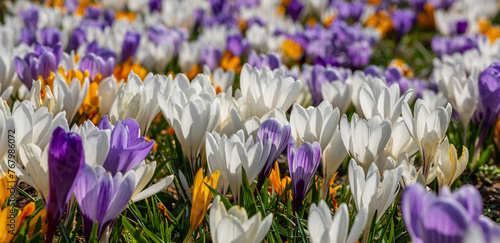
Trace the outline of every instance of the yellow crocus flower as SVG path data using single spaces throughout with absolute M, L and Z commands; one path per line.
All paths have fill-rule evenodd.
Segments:
M 212 199 L 213 195 L 209 188 L 205 184 L 206 182 L 211 188 L 216 188 L 220 174 L 218 170 L 213 173 L 210 177 L 207 176 L 203 177 L 203 170 L 200 168 L 197 173 L 194 180 L 192 200 L 192 207 L 190 217 L 190 230 L 191 232 L 199 226 L 203 219 L 206 214 L 209 205 Z

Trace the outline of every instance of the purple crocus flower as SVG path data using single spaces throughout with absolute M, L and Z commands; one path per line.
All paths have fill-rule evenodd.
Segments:
M 481 134 L 478 142 L 478 146 L 476 147 L 476 151 L 481 148 L 482 143 L 486 137 L 490 128 L 494 125 L 499 115 L 500 111 L 500 62 L 494 62 L 480 74 L 478 84 L 480 104 L 479 104 L 477 112 L 477 117 L 483 122 Z
M 307 142 L 303 143 L 299 148 L 297 148 L 293 137 L 290 137 L 288 145 L 288 153 L 287 151 L 289 168 L 292 186 L 292 191 L 294 199 L 293 202 L 293 207 L 294 211 L 298 212 L 305 197 L 308 187 L 321 159 L 321 149 L 319 143 L 315 142 L 312 145 Z
M 53 47 L 58 43 L 60 42 L 60 32 L 57 28 L 53 27 L 49 27 L 41 30 L 41 41 L 42 45 L 46 46 Z
M 84 152 L 81 137 L 75 133 L 66 133 L 62 127 L 58 127 L 54 131 L 49 147 L 48 155 L 49 189 L 48 198 L 46 203 L 46 207 L 48 223 L 48 229 L 46 242 L 52 242 L 52 239 L 60 220 L 62 219 L 65 207 L 72 195 L 78 179 L 85 164 Z
M 149 0 L 148 4 L 149 6 L 150 12 L 153 12 L 158 11 L 156 12 L 161 12 L 162 8 L 162 1 L 160 0 Z
M 122 122 L 118 120 L 111 133 L 110 144 L 110 148 L 103 167 L 114 175 L 119 172 L 126 173 L 131 169 L 137 166 L 146 158 L 156 142 L 152 141 L 146 142 L 146 137 L 140 137 L 140 132 L 139 125 L 133 118 L 128 118 Z M 111 127 L 107 116 L 105 116 L 101 119 L 98 127 L 101 129 L 106 129 Z
M 102 57 L 98 56 L 93 53 L 89 53 L 82 58 L 80 65 L 80 70 L 83 72 L 88 71 L 89 75 L 92 80 L 99 74 L 101 74 L 101 78 L 103 79 L 112 75 L 113 73 L 114 68 L 115 64 L 115 60 L 114 58 L 110 58 L 105 61 Z
M 213 70 L 218 67 L 220 62 L 222 58 L 222 50 L 219 48 L 215 46 L 208 46 L 204 48 L 203 47 L 200 58 L 200 62 L 202 65 L 206 65 L 212 70 Z
M 115 20 L 115 15 L 116 17 L 115 11 L 112 9 L 107 9 L 104 14 L 104 23 L 108 26 L 112 26 Z
M 29 46 L 36 42 L 36 29 L 32 28 L 23 27 L 21 30 L 19 39 L 20 43 L 24 43 L 28 45 Z
M 90 5 L 85 9 L 84 16 L 85 18 L 94 20 L 98 20 L 102 12 L 102 9 L 98 7 L 95 7 L 91 5 Z
M 304 7 L 304 4 L 299 0 L 291 0 L 288 6 L 287 11 L 287 12 L 294 21 L 296 21 L 299 19 L 300 15 L 301 14 Z
M 253 49 L 249 54 L 247 58 L 247 62 L 250 66 L 259 68 L 259 69 L 263 67 L 263 66 L 267 66 L 272 70 L 279 68 L 281 65 L 281 60 L 280 60 L 278 55 L 274 53 L 270 53 L 266 55 L 262 54 L 258 55 Z
M 326 82 L 330 82 L 338 80 L 340 81 L 344 81 L 343 77 L 341 73 L 338 69 L 332 67 L 326 68 L 319 65 L 315 65 L 311 71 L 310 78 L 306 80 L 309 88 L 313 96 L 313 105 L 318 106 L 323 100 L 322 96 L 321 91 L 322 84 Z
M 35 52 L 29 53 L 23 58 L 16 57 L 14 61 L 14 67 L 19 77 L 24 84 L 31 90 L 32 85 L 32 81 L 40 76 L 44 79 L 48 78 L 51 72 L 56 72 L 57 70 L 58 64 L 62 57 L 62 48 L 60 44 L 56 44 L 53 49 L 48 48 L 36 43 L 35 46 Z
M 228 35 L 227 40 L 227 49 L 231 52 L 233 56 L 236 56 L 241 57 L 246 51 L 249 48 L 250 44 L 247 40 L 240 35 L 238 34 L 234 34 L 236 35 Z
M 264 183 L 266 178 L 270 176 L 273 166 L 275 162 L 286 147 L 290 137 L 291 131 L 291 127 L 289 123 L 282 125 L 280 123 L 276 118 L 270 118 L 263 122 L 260 127 L 257 133 L 257 137 L 258 141 L 262 141 L 264 144 L 268 143 L 272 143 L 271 150 L 264 166 L 259 175 L 259 178 L 257 184 L 257 188 L 259 191 Z
M 86 42 L 86 32 L 84 28 L 82 27 L 77 27 L 73 32 L 69 40 L 68 49 L 69 52 L 73 51 L 77 51 L 77 50 L 80 46 L 81 45 Z
M 124 38 L 122 46 L 122 51 L 121 62 L 123 62 L 132 57 L 133 58 L 137 50 L 141 38 L 141 34 L 137 32 L 129 31 L 128 30 Z
M 369 65 L 362 71 L 367 75 L 369 75 L 373 77 L 380 78 L 382 77 L 382 71 L 380 67 L 373 65 Z
M 396 32 L 397 39 L 399 40 L 411 30 L 416 20 L 416 16 L 414 12 L 410 10 L 406 9 L 402 10 L 397 10 L 393 12 L 392 16 L 392 20 L 395 32 Z
M 132 196 L 135 189 L 135 176 L 132 171 L 124 175 L 119 172 L 113 176 L 107 172 L 104 168 L 100 166 L 92 167 L 87 165 L 83 170 L 80 179 L 76 182 L 75 196 L 84 220 L 83 224 L 85 237 L 89 240 L 94 223 L 98 223 L 97 237 L 101 238 L 105 230 L 126 207 Z
M 403 193 L 401 203 L 403 218 L 413 242 L 417 243 L 430 242 L 462 242 L 468 229 L 474 225 L 487 226 L 483 229 L 483 234 L 489 243 L 492 238 L 498 238 L 500 235 L 500 226 L 491 226 L 489 218 L 482 216 L 483 206 L 481 197 L 478 191 L 472 186 L 466 185 L 451 193 L 447 187 L 443 187 L 439 196 L 428 192 L 425 187 L 417 183 L 407 187 Z
M 39 11 L 37 7 L 33 6 L 24 11 L 20 11 L 20 18 L 23 20 L 25 27 L 32 29 L 36 29 L 37 27 L 39 16 Z

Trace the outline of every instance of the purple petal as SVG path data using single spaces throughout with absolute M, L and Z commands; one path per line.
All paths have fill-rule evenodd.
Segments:
M 109 120 L 108 115 L 104 115 L 100 120 L 99 125 L 98 123 L 98 128 L 101 130 L 111 129 L 111 124 Z
M 423 210 L 431 203 L 435 200 L 436 196 L 432 193 L 428 193 L 424 187 L 419 184 L 414 184 L 409 186 L 403 191 L 401 201 L 401 209 L 404 221 L 410 235 L 412 239 L 415 243 L 422 243 L 422 234 L 418 225 Z
M 481 196 L 478 190 L 471 185 L 465 185 L 453 192 L 453 198 L 463 206 L 467 211 L 469 218 L 470 222 L 477 222 L 480 216 L 483 212 L 483 204 Z
M 421 230 L 423 242 L 435 243 L 442 242 L 461 242 L 469 224 L 467 215 L 464 209 L 458 203 L 453 200 L 437 200 L 430 204 L 424 209 L 420 218 L 421 220 L 417 223 Z

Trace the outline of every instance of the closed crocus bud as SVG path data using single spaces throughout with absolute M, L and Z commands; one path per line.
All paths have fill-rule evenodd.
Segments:
M 28 45 L 29 46 L 36 42 L 36 34 L 37 30 L 35 29 L 34 29 L 23 27 L 21 30 L 19 41 Z
M 52 242 L 52 239 L 60 220 L 62 219 L 66 206 L 72 195 L 75 188 L 76 184 L 85 165 L 84 152 L 81 137 L 75 133 L 66 133 L 63 128 L 59 127 L 54 132 L 49 147 L 48 158 L 49 188 L 48 197 L 46 205 L 48 220 L 48 228 L 46 242 Z
M 411 10 L 397 10 L 393 12 L 392 17 L 392 22 L 398 39 L 400 39 L 409 32 L 412 28 L 416 20 L 416 16 L 414 12 Z
M 127 31 L 124 38 L 122 47 L 121 58 L 121 62 L 125 62 L 128 58 L 133 58 L 138 48 L 140 40 L 141 40 L 141 34 L 137 32 L 129 31 Z
M 73 32 L 70 37 L 68 45 L 68 50 L 69 52 L 73 51 L 77 51 L 81 44 L 82 45 L 86 40 L 86 33 L 84 28 L 82 27 L 77 27 Z
M 323 199 L 317 204 L 319 205 L 312 204 L 309 210 L 308 223 L 308 228 L 310 235 L 311 242 L 316 243 L 352 243 L 356 242 L 361 234 L 366 223 L 368 210 L 366 207 L 360 210 L 355 219 L 350 231 L 349 230 L 349 212 L 346 204 L 342 203 L 336 211 L 334 217 L 332 217 L 330 209 Z M 347 235 L 348 231 L 350 235 Z
M 500 111 L 500 62 L 495 62 L 483 71 L 479 76 L 479 81 L 478 85 L 480 102 L 478 110 L 479 115 L 480 119 L 483 123 L 480 137 L 476 151 L 481 147 L 482 143 L 486 137 L 490 128 L 493 126 L 499 115 Z
M 114 175 L 109 174 L 102 166 L 92 167 L 87 165 L 82 171 L 82 175 L 76 184 L 75 195 L 77 201 L 81 212 L 83 216 L 83 223 L 85 238 L 89 241 L 94 223 L 98 223 L 97 235 L 98 239 L 102 239 L 107 236 L 107 228 L 115 219 L 127 206 L 134 192 L 135 186 L 135 176 L 134 172 L 130 172 L 123 175 L 119 172 Z
M 292 183 L 293 205 L 293 211 L 299 212 L 302 204 L 302 200 L 305 198 L 307 190 L 313 176 L 319 165 L 321 158 L 321 149 L 319 144 L 315 141 L 312 145 L 308 142 L 304 143 L 297 148 L 293 137 L 290 137 L 288 145 L 288 153 L 287 151 L 290 175 Z
M 220 196 L 217 196 L 214 200 L 210 212 L 210 229 L 213 243 L 245 242 L 253 243 L 262 242 L 270 228 L 273 221 L 273 216 L 271 213 L 263 219 L 260 213 L 258 213 L 249 218 L 245 209 L 238 206 L 234 206 L 227 211 L 224 204 L 220 202 Z
M 257 185 L 257 189 L 260 190 L 266 178 L 270 176 L 273 166 L 275 162 L 287 146 L 290 136 L 291 132 L 291 128 L 289 123 L 282 125 L 278 120 L 274 118 L 270 118 L 262 123 L 257 133 L 257 139 L 264 144 L 271 143 L 271 148 L 265 164 L 261 171 L 259 175 L 259 179 Z

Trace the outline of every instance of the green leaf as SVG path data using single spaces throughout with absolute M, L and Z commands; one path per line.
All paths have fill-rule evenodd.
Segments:
M 241 206 L 246 209 L 248 213 L 248 217 L 252 216 L 258 212 L 257 206 L 253 192 L 248 182 L 247 176 L 245 171 L 246 170 L 242 169 L 242 182 L 240 200 L 244 204 Z
M 147 243 L 148 241 L 144 237 L 142 234 L 142 232 L 138 230 L 123 216 L 121 216 L 122 218 L 122 223 L 126 230 L 129 231 L 134 239 L 141 243 Z

